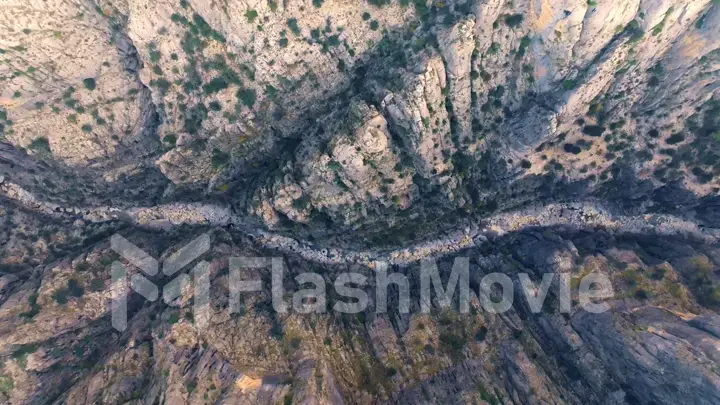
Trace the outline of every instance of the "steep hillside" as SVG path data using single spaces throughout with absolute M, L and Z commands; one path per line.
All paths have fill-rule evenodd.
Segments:
M 508 404 L 720 404 L 718 367 L 720 231 L 720 3 L 716 0 L 357 0 L 3 0 L 0 4 L 0 382 L 0 403 L 21 404 L 449 403 Z M 456 257 L 471 257 L 471 287 L 476 290 L 482 276 L 497 271 L 511 276 L 518 298 L 524 289 L 516 274 L 570 274 L 574 281 L 594 272 L 610 277 L 616 295 L 603 301 L 612 308 L 601 316 L 576 308 L 564 315 L 550 308 L 536 315 L 522 299 L 505 315 L 484 312 L 477 296 L 471 314 L 458 314 L 433 300 L 431 314 L 418 313 L 421 301 L 413 299 L 411 314 L 376 314 L 373 293 L 370 309 L 355 316 L 279 314 L 271 310 L 269 288 L 248 297 L 237 314 L 228 312 L 229 256 L 284 256 L 289 276 L 317 270 L 329 285 L 348 268 L 372 278 L 384 263 L 409 276 L 417 293 L 421 260 L 438 259 L 446 272 Z M 110 298 L 130 287 L 111 284 L 111 235 L 118 232 L 156 258 L 164 258 L 207 231 L 213 248 L 201 258 L 209 261 L 213 290 L 209 326 L 198 326 L 188 294 L 169 302 L 146 302 L 132 293 L 128 330 L 119 332 L 110 325 Z M 153 282 L 164 286 L 171 278 L 156 274 Z

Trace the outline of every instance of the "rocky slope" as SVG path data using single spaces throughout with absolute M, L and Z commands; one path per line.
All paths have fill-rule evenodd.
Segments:
M 720 3 L 715 0 L 515 0 L 365 0 L 354 2 L 331 0 L 157 0 L 5 0 L 0 13 L 0 404 L 370 403 L 611 404 L 719 403 L 720 391 L 717 368 L 720 238 Z M 457 255 L 471 257 L 472 284 L 491 271 L 570 274 L 575 279 L 596 271 L 610 276 L 616 293 L 606 314 L 542 312 L 534 315 L 523 302 L 504 315 L 484 312 L 475 299 L 472 314 L 457 314 L 434 302 L 431 314 L 376 314 L 372 309 L 357 316 L 278 314 L 269 309 L 270 290 L 248 296 L 239 313 L 228 314 L 228 256 L 284 255 L 289 276 L 319 268 L 328 284 L 347 268 L 370 276 L 385 262 L 409 276 L 416 291 L 418 262 L 428 258 L 440 258 L 445 272 Z M 117 232 L 162 259 L 205 231 L 212 235 L 212 250 L 202 258 L 210 262 L 213 292 L 209 327 L 200 327 L 186 295 L 169 304 L 145 302 L 133 294 L 129 329 L 119 334 L 110 325 L 110 235 Z

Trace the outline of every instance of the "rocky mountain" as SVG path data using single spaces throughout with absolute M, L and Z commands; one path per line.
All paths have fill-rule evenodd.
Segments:
M 720 241 L 720 3 L 716 0 L 359 0 L 157 0 L 3 0 L 0 13 L 0 404 L 420 404 L 720 404 Z M 243 269 L 242 279 L 263 279 L 262 289 L 232 303 L 232 257 L 281 257 L 285 270 L 285 299 L 302 289 L 291 278 L 313 271 L 330 287 L 348 270 L 366 276 L 370 307 L 359 314 L 275 312 L 269 268 Z M 178 275 L 142 270 L 112 249 L 111 236 L 118 234 L 161 263 L 172 262 L 181 248 L 202 234 L 210 236 L 210 249 L 187 263 L 181 274 L 191 275 L 192 263 L 209 262 L 210 297 L 205 313 L 196 314 L 192 290 L 183 289 L 173 298 L 149 300 L 112 280 L 113 262 L 123 263 L 132 277 L 167 289 Z M 481 294 L 472 297 L 469 314 L 435 296 L 422 312 L 420 269 L 425 260 L 436 260 L 443 282 L 451 278 L 453 263 L 464 258 L 470 261 L 470 289 L 477 292 L 486 274 L 508 274 L 517 299 L 509 312 L 487 312 Z M 539 282 L 545 274 L 569 278 L 574 291 L 590 273 L 609 278 L 615 294 L 599 300 L 610 309 L 598 315 L 584 310 L 575 291 L 570 312 L 557 309 L 563 290 L 554 285 L 541 312 L 532 311 L 519 273 Z M 376 276 L 385 266 L 409 278 L 410 313 L 400 311 L 400 299 L 391 299 L 389 313 L 377 313 Z M 111 301 L 128 294 L 127 329 L 113 327 Z M 329 293 L 327 308 L 342 299 Z

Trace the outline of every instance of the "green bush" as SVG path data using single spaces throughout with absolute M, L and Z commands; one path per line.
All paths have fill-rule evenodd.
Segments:
M 249 23 L 253 23 L 253 22 L 258 16 L 258 14 L 256 10 L 250 9 L 251 10 L 247 10 L 245 15 Z
M 686 139 L 685 138 L 684 134 L 680 133 L 676 133 L 670 136 L 671 137 L 666 138 L 665 142 L 670 145 L 674 145 L 682 142 Z
M 38 294 L 34 293 L 29 295 L 27 299 L 30 309 L 29 311 L 18 314 L 23 318 L 30 319 L 39 313 L 41 307 L 37 304 Z
M 174 134 L 168 134 L 163 138 L 163 142 L 167 143 L 170 147 L 175 147 L 177 140 L 177 136 Z
M 211 161 L 212 167 L 216 169 L 221 167 L 226 164 L 229 160 L 230 159 L 230 155 L 218 149 L 213 149 Z
M 287 20 L 287 24 L 290 29 L 295 35 L 299 35 L 301 34 L 301 30 L 299 26 L 296 18 L 291 18 Z
M 519 26 L 523 21 L 525 17 L 521 14 L 515 14 L 513 15 L 507 15 L 504 17 L 504 21 L 507 26 L 511 28 L 515 28 Z
M 175 312 L 171 314 L 170 315 L 168 318 L 168 323 L 170 324 L 174 324 L 178 322 L 180 318 L 179 317 L 178 313 Z
M 102 278 L 96 278 L 91 280 L 90 285 L 90 290 L 94 292 L 104 291 L 105 283 Z
M 79 262 L 75 267 L 75 271 L 82 272 L 86 271 L 90 269 L 90 264 L 86 262 Z
M 96 89 L 96 83 L 95 79 L 91 78 L 87 78 L 83 80 L 83 83 L 84 85 L 87 89 L 92 91 Z
M 256 91 L 253 89 L 246 88 L 238 90 L 237 95 L 238 99 L 242 102 L 242 104 L 250 108 L 252 108 L 256 100 Z
M 644 32 L 637 20 L 633 20 L 627 24 L 625 28 L 625 33 L 629 35 L 631 44 L 639 41 L 644 37 Z
M 29 144 L 28 149 L 39 152 L 48 152 L 50 151 L 50 147 L 48 139 L 43 137 L 40 137 L 36 138 Z
M 371 21 L 369 25 L 371 30 L 376 31 L 378 30 L 379 26 L 379 25 L 378 21 L 374 20 L 372 21 Z
M 578 83 L 577 80 L 572 79 L 568 79 L 568 80 L 563 81 L 562 85 L 565 90 L 571 90 L 577 87 Z
M 229 84 L 224 77 L 214 77 L 211 81 L 207 83 L 202 86 L 203 91 L 206 95 L 210 95 L 218 92 L 228 88 Z
M 14 387 L 14 381 L 12 377 L 0 373 L 0 393 L 9 396 L 12 391 Z

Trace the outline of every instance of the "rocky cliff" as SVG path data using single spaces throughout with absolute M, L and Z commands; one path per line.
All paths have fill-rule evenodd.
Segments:
M 720 404 L 718 365 L 720 232 L 720 3 L 715 0 L 464 0 L 246 0 L 91 0 L 4 0 L 0 12 L 0 404 L 454 403 L 503 404 Z M 271 310 L 269 289 L 247 296 L 238 312 L 229 311 L 229 256 L 283 256 L 288 277 L 318 269 L 329 286 L 341 272 L 352 270 L 373 279 L 383 262 L 410 278 L 412 292 L 419 290 L 418 267 L 423 259 L 437 258 L 444 278 L 456 257 L 471 258 L 471 286 L 476 290 L 483 275 L 498 271 L 511 276 L 518 298 L 524 289 L 516 274 L 564 274 L 577 282 L 589 273 L 607 275 L 616 293 L 604 301 L 611 310 L 599 315 L 582 310 L 560 313 L 551 306 L 536 314 L 521 300 L 506 314 L 487 313 L 476 296 L 467 315 L 434 302 L 427 315 L 413 299 L 410 313 L 375 314 L 374 285 L 367 285 L 372 309 L 354 316 L 279 314 Z M 207 231 L 213 248 L 201 258 L 209 262 L 213 290 L 209 313 L 197 320 L 187 293 L 170 302 L 147 302 L 133 293 L 128 328 L 120 333 L 110 324 L 111 263 L 118 259 L 108 240 L 117 232 L 160 260 Z M 255 269 L 246 275 L 268 278 L 270 273 Z M 151 282 L 164 285 L 170 278 L 158 274 Z

